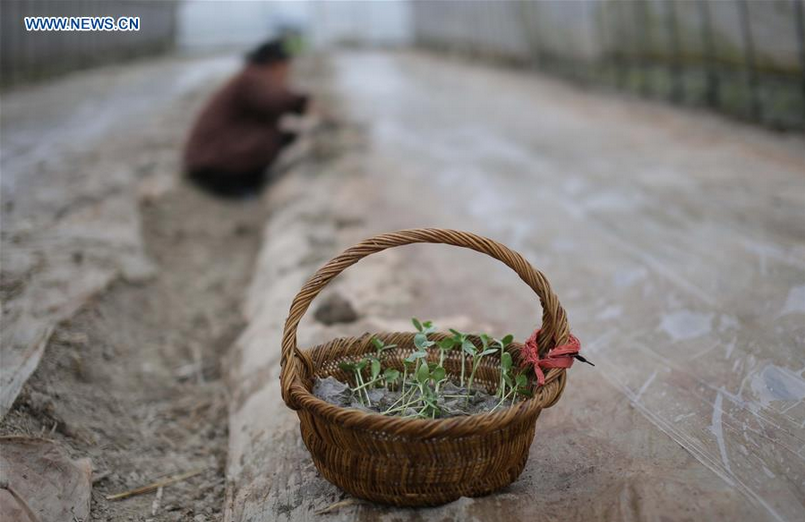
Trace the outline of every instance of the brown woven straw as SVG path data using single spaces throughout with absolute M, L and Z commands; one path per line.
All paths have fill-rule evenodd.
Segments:
M 307 282 L 293 301 L 283 334 L 281 386 L 283 400 L 299 415 L 302 436 L 317 468 L 325 478 L 354 496 L 382 503 L 404 506 L 437 505 L 455 500 L 462 496 L 480 496 L 502 488 L 515 480 L 524 469 L 539 413 L 559 400 L 566 383 L 566 370 L 554 368 L 547 372 L 544 387 L 531 382 L 533 397 L 491 413 L 441 419 L 416 419 L 387 416 L 334 406 L 317 398 L 310 392 L 315 378 L 333 376 L 347 383 L 349 375 L 337 365 L 343 361 L 354 361 L 373 351 L 372 336 L 397 347 L 384 356 L 384 365 L 402 370 L 404 358 L 414 351 L 413 333 L 382 333 L 334 340 L 307 350 L 297 348 L 297 326 L 314 298 L 337 275 L 366 256 L 393 247 L 416 243 L 446 244 L 471 249 L 488 255 L 506 264 L 538 295 L 544 311 L 538 344 L 541 356 L 556 345 L 568 342 L 569 329 L 565 312 L 543 274 L 531 266 L 521 255 L 494 241 L 471 233 L 441 229 L 413 229 L 375 236 L 348 249 L 318 270 Z M 476 375 L 476 382 L 494 393 L 500 378 L 498 355 L 485 357 Z M 451 351 L 445 363 L 446 372 L 455 378 L 465 357 L 457 351 Z M 516 364 L 520 364 L 520 344 L 514 343 L 508 347 Z M 435 346 L 429 360 L 439 360 Z M 430 339 L 439 340 L 447 336 L 436 333 Z

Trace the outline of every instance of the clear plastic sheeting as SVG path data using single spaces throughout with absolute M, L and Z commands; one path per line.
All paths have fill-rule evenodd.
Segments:
M 540 417 L 530 459 L 519 481 L 498 494 L 423 511 L 399 510 L 357 503 L 334 511 L 342 520 L 374 520 L 379 515 L 461 520 L 532 520 L 535 513 L 564 520 L 800 520 L 805 509 L 805 215 L 805 145 L 801 137 L 781 136 L 718 118 L 574 88 L 527 73 L 474 66 L 427 55 L 356 53 L 336 56 L 331 86 L 346 118 L 365 131 L 368 144 L 316 168 L 317 178 L 289 177 L 280 184 L 269 202 L 279 209 L 271 218 L 251 295 L 251 322 L 230 363 L 233 402 L 230 421 L 229 520 L 306 520 L 343 496 L 318 476 L 299 437 L 297 418 L 281 402 L 277 381 L 281 328 L 290 301 L 306 277 L 339 250 L 374 232 L 422 225 L 465 229 L 492 237 L 516 249 L 546 274 L 569 314 L 572 329 L 596 367 L 574 365 L 563 400 Z M 348 270 L 337 284 L 362 318 L 357 324 L 326 327 L 308 320 L 300 326 L 300 346 L 348 334 L 404 328 L 412 315 L 433 320 L 438 325 L 526 337 L 540 321 L 539 301 L 513 274 L 482 256 L 445 247 L 413 246 L 382 254 Z

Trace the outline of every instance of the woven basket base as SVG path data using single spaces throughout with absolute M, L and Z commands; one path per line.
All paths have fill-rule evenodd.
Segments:
M 523 471 L 534 436 L 534 424 L 512 437 L 507 434 L 488 433 L 475 441 L 435 439 L 432 443 L 432 451 L 416 450 L 410 453 L 398 453 L 403 446 L 397 446 L 398 454 L 392 455 L 372 451 L 370 443 L 365 446 L 368 450 L 359 452 L 339 445 L 333 440 L 343 428 L 325 426 L 306 413 L 300 413 L 302 438 L 317 468 L 324 478 L 354 496 L 374 502 L 398 506 L 435 506 L 454 501 L 461 497 L 477 497 L 491 493 L 507 486 L 516 480 Z M 471 450 L 464 453 L 451 453 L 450 450 L 458 447 Z M 321 438 L 319 432 L 329 439 L 329 443 Z M 500 435 L 507 435 L 504 443 Z
M 417 507 L 438 506 L 457 500 L 462 497 L 478 497 L 490 494 L 503 488 L 514 482 L 522 472 L 529 456 L 525 454 L 518 466 L 512 468 L 506 473 L 500 474 L 487 482 L 474 484 L 466 487 L 458 488 L 442 488 L 437 491 L 402 489 L 390 492 L 388 488 L 380 490 L 363 484 L 356 488 L 353 483 L 344 481 L 342 475 L 323 467 L 316 461 L 316 467 L 324 478 L 355 497 L 370 501 L 375 503 L 400 507 Z

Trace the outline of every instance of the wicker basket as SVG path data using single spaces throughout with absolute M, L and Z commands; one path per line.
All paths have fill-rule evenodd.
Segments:
M 414 229 L 374 236 L 347 250 L 326 264 L 307 282 L 293 301 L 283 334 L 281 385 L 283 400 L 299 415 L 302 436 L 317 468 L 326 479 L 354 496 L 381 503 L 403 506 L 438 505 L 466 496 L 481 496 L 506 486 L 516 480 L 524 468 L 534 435 L 536 421 L 542 410 L 556 403 L 565 387 L 566 371 L 555 367 L 547 372 L 544 385 L 530 384 L 533 397 L 492 413 L 442 419 L 406 419 L 338 407 L 318 399 L 311 393 L 314 377 L 333 376 L 346 382 L 348 376 L 339 367 L 338 362 L 358 359 L 374 350 L 370 338 L 375 337 L 398 347 L 385 355 L 384 364 L 402 370 L 404 358 L 414 351 L 413 333 L 384 333 L 337 339 L 307 350 L 298 350 L 296 336 L 298 324 L 314 298 L 337 275 L 366 256 L 393 247 L 416 243 L 446 244 L 471 249 L 488 255 L 505 263 L 539 296 L 543 309 L 542 325 L 538 340 L 541 356 L 556 344 L 563 344 L 568 340 L 569 330 L 565 313 L 543 274 L 533 268 L 521 255 L 494 241 L 471 233 L 439 229 Z M 499 380 L 499 359 L 492 354 L 484 359 L 476 375 L 476 382 L 494 391 Z M 444 364 L 448 374 L 455 376 L 460 372 L 461 356 L 456 349 Z M 513 343 L 508 348 L 516 364 L 521 363 L 519 343 Z M 443 339 L 445 334 L 432 334 L 431 339 Z M 429 360 L 437 360 L 436 347 Z

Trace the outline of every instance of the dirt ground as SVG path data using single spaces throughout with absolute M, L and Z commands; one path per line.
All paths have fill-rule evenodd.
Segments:
M 38 368 L 1 426 L 4 434 L 44 435 L 65 444 L 77 456 L 90 456 L 94 470 L 92 520 L 219 520 L 223 500 L 225 451 L 227 435 L 226 404 L 220 377 L 219 358 L 244 326 L 239 306 L 255 254 L 262 211 L 258 200 L 238 204 L 216 201 L 183 184 L 169 195 L 143 207 L 143 229 L 148 253 L 158 265 L 158 275 L 144 284 L 117 282 L 85 306 L 76 316 L 58 327 Z M 202 474 L 166 488 L 157 516 L 151 516 L 153 493 L 120 501 L 106 501 L 105 496 L 142 486 L 164 476 L 202 469 Z M 196 212 L 203 205 L 207 212 Z
M 118 278 L 92 298 L 70 319 L 57 325 L 39 366 L 0 425 L 0 433 L 43 436 L 62 443 L 74 457 L 90 457 L 93 467 L 92 520 L 220 520 L 223 505 L 227 428 L 226 404 L 219 365 L 220 357 L 244 327 L 240 306 L 259 244 L 259 234 L 265 213 L 259 198 L 221 202 L 178 179 L 178 154 L 187 126 L 215 82 L 185 92 L 164 112 L 148 115 L 161 129 L 161 140 L 154 135 L 152 126 L 132 127 L 115 135 L 118 161 L 134 156 L 139 164 L 152 165 L 146 177 L 140 179 L 139 223 L 146 255 L 155 268 L 153 275 L 139 282 Z M 154 493 L 108 502 L 106 496 L 143 486 L 163 477 L 200 469 L 200 474 L 164 489 L 160 507 L 153 509 Z M 97 151 L 110 150 L 109 140 L 100 139 L 87 153 L 75 155 L 72 165 L 86 169 L 97 168 Z M 164 159 L 164 150 L 172 150 L 173 156 Z

